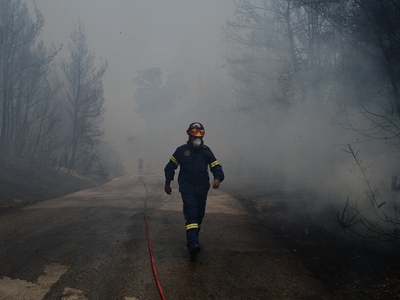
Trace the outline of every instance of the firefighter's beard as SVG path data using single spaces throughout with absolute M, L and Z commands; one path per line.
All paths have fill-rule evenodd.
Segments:
M 197 148 L 197 147 L 201 146 L 202 142 L 202 139 L 198 138 L 196 138 L 192 143 L 193 147 Z

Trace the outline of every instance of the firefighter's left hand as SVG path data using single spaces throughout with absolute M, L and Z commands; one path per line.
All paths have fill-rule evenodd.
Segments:
M 218 179 L 214 179 L 213 183 L 213 187 L 214 189 L 218 189 L 220 185 L 220 181 Z
M 165 192 L 169 195 L 171 195 L 172 189 L 170 186 L 165 186 L 165 190 L 164 188 Z

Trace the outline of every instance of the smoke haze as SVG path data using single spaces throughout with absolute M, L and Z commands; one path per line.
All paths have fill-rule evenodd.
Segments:
M 193 119 L 203 120 L 208 113 L 199 111 L 195 113 L 187 111 L 197 106 L 196 91 L 198 78 L 206 78 L 222 67 L 226 46 L 222 41 L 221 28 L 229 17 L 233 15 L 233 3 L 229 1 L 117 1 L 113 2 L 104 0 L 67 1 L 59 0 L 37 0 L 37 5 L 46 20 L 42 35 L 45 44 L 64 45 L 63 52 L 69 41 L 72 25 L 79 20 L 85 25 L 88 38 L 89 48 L 93 50 L 97 60 L 107 60 L 109 65 L 103 80 L 107 111 L 105 117 L 106 139 L 115 147 L 122 156 L 127 171 L 136 170 L 136 162 L 140 155 L 146 160 L 160 160 L 165 164 L 177 143 L 182 143 L 185 139 L 185 129 Z M 133 97 L 135 86 L 132 81 L 137 71 L 152 67 L 161 67 L 164 78 L 178 69 L 183 71 L 192 91 L 190 97 L 177 104 L 175 109 L 160 116 L 160 126 L 156 125 L 159 120 L 154 120 L 154 128 L 163 129 L 158 132 L 148 132 L 147 127 L 142 118 L 134 112 L 135 105 Z M 168 133 L 168 138 L 163 147 L 147 145 L 146 137 L 155 142 Z M 127 143 L 129 136 L 143 146 Z M 162 166 L 157 164 L 158 172 Z M 159 150 L 153 152 L 151 148 Z
M 144 158 L 145 165 L 151 162 L 151 173 L 162 173 L 165 165 L 176 147 L 186 142 L 186 128 L 192 121 L 203 122 L 206 131 L 205 142 L 213 151 L 225 170 L 227 181 L 241 176 L 240 184 L 259 178 L 311 188 L 317 188 L 325 198 L 343 201 L 350 192 L 350 187 L 359 186 L 351 172 L 351 157 L 342 150 L 358 137 L 353 133 L 329 122 L 330 118 L 316 113 L 311 118 L 297 109 L 290 119 L 281 120 L 276 124 L 269 124 L 246 115 L 233 113 L 232 108 L 235 104 L 232 82 L 224 65 L 226 56 L 229 51 L 222 30 L 228 20 L 234 18 L 234 1 L 226 0 L 211 1 L 157 0 L 136 1 L 128 0 L 109 1 L 105 0 L 36 0 L 37 5 L 46 21 L 42 36 L 46 44 L 67 45 L 73 22 L 82 21 L 87 31 L 89 47 L 93 50 L 98 61 L 107 60 L 109 66 L 103 81 L 107 111 L 104 116 L 105 141 L 120 154 L 126 172 L 136 172 L 138 158 Z M 136 105 L 134 99 L 135 85 L 133 80 L 138 71 L 153 67 L 162 69 L 164 82 L 168 75 L 178 70 L 182 71 L 190 88 L 189 96 L 180 100 L 148 122 L 135 111 Z M 389 180 L 389 164 L 380 156 L 378 174 Z M 280 120 L 280 112 L 269 112 Z M 378 148 L 377 153 L 381 153 L 382 149 Z

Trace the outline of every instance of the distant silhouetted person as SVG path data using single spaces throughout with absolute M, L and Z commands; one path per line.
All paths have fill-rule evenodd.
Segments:
M 397 184 L 398 178 L 397 176 L 392 176 L 391 190 L 393 191 L 397 191 L 400 190 L 400 186 Z
M 174 178 L 176 168 L 180 167 L 178 179 L 179 189 L 183 203 L 183 212 L 185 217 L 187 244 L 191 260 L 195 262 L 197 254 L 201 248 L 199 241 L 199 234 L 202 221 L 205 214 L 206 201 L 208 192 L 210 187 L 209 169 L 213 175 L 213 181 L 212 185 L 215 189 L 219 188 L 220 184 L 224 179 L 224 173 L 222 167 L 214 155 L 210 148 L 203 144 L 203 139 L 205 132 L 203 124 L 196 122 L 189 125 L 189 127 L 186 131 L 189 137 L 187 143 L 177 148 L 171 157 L 165 168 L 165 192 L 170 195 L 172 191 L 170 184 Z
M 144 162 L 142 158 L 141 157 L 138 161 L 138 174 L 142 174 L 143 172 L 143 164 Z

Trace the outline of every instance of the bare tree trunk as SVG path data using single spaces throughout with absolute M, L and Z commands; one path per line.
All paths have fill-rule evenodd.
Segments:
M 71 139 L 69 145 L 70 155 L 67 166 L 71 169 L 77 168 L 77 155 L 89 155 L 79 150 L 88 147 L 94 147 L 102 133 L 97 127 L 95 120 L 99 118 L 105 111 L 103 106 L 104 102 L 103 94 L 102 79 L 108 64 L 106 63 L 97 70 L 94 64 L 94 55 L 90 52 L 88 48 L 86 35 L 83 24 L 79 23 L 75 27 L 71 34 L 70 55 L 69 61 L 63 60 L 62 64 L 62 68 L 67 80 L 66 89 L 67 107 L 70 120 L 70 135 Z

